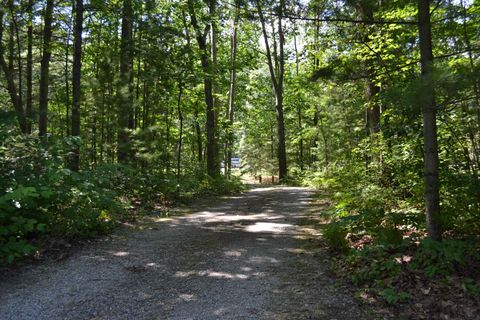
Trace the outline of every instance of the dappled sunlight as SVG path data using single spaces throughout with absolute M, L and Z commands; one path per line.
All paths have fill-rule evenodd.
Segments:
M 174 276 L 178 278 L 197 277 L 208 277 L 220 279 L 239 280 L 245 280 L 249 278 L 249 275 L 237 273 L 238 274 L 208 270 L 193 270 L 189 271 L 177 271 Z
M 81 257 L 89 260 L 103 261 L 107 261 L 108 259 L 103 256 L 99 255 L 95 255 L 91 256 L 83 256 Z
M 277 264 L 280 262 L 275 258 L 271 257 L 259 256 L 253 256 L 248 259 L 248 262 L 255 264 L 263 264 L 267 263 L 272 264 Z
M 243 250 L 233 250 L 225 251 L 224 254 L 225 256 L 230 257 L 240 257 L 247 251 L 242 249 Z
M 193 301 L 197 300 L 194 294 L 179 294 L 179 295 L 178 299 L 185 302 Z
M 113 256 L 122 257 L 130 255 L 130 253 L 125 251 L 119 251 L 111 253 Z
M 258 233 L 285 233 L 291 231 L 294 227 L 293 225 L 289 224 L 274 223 L 264 222 L 258 222 L 256 223 L 245 227 L 245 231 L 249 232 Z
M 264 213 L 256 214 L 228 214 L 223 212 L 201 211 L 203 212 L 193 214 L 186 218 L 182 218 L 185 220 L 200 220 L 205 223 L 213 223 L 230 222 L 243 221 L 266 220 L 273 220 L 285 218 L 280 215 L 269 215 Z

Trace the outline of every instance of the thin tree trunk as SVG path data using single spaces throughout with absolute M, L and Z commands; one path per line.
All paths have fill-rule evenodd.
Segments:
M 166 138 L 165 141 L 166 142 L 165 153 L 166 154 L 165 161 L 166 172 L 170 174 L 170 129 L 171 125 L 170 116 L 170 107 L 168 104 L 165 114 Z
M 442 238 L 440 225 L 439 221 L 440 217 L 439 175 L 439 163 L 437 133 L 435 95 L 432 80 L 433 60 L 431 31 L 430 12 L 430 0 L 418 0 L 418 20 L 421 60 L 421 72 L 424 87 L 422 105 L 424 140 L 424 153 L 425 161 L 424 166 L 426 218 L 428 235 L 431 239 L 438 240 Z
M 279 50 L 279 56 L 275 57 L 275 65 L 278 65 L 277 73 L 274 67 L 274 64 L 270 50 L 263 12 L 259 0 L 256 0 L 257 11 L 259 15 L 266 48 L 267 57 L 267 61 L 275 94 L 276 115 L 277 123 L 278 148 L 279 178 L 281 182 L 286 176 L 287 172 L 286 145 L 285 144 L 285 130 L 283 110 L 283 96 L 284 74 L 285 57 L 284 56 L 284 36 L 282 22 L 283 9 L 284 5 L 284 0 L 280 0 L 278 24 Z
M 27 56 L 26 79 L 26 115 L 27 121 L 26 126 L 26 132 L 30 135 L 32 131 L 33 119 L 33 0 L 29 0 L 28 5 L 28 16 L 27 43 Z
M 179 178 L 181 174 L 181 158 L 182 154 L 183 134 L 183 116 L 181 108 L 181 101 L 183 90 L 183 84 L 181 80 L 180 80 L 178 85 L 179 89 L 178 97 L 177 102 L 177 109 L 179 120 L 179 135 L 177 153 L 177 178 Z
M 238 44 L 237 37 L 238 39 L 238 31 L 239 13 L 238 2 L 237 7 L 234 14 L 234 18 L 232 21 L 232 33 L 231 37 L 230 60 L 230 79 L 229 86 L 228 103 L 227 112 L 226 116 L 228 124 L 227 129 L 227 138 L 225 144 L 225 157 L 224 164 L 225 176 L 230 176 L 231 172 L 231 168 L 232 148 L 234 140 L 233 130 L 235 98 L 236 76 L 236 60 Z
M 13 5 L 12 6 L 11 19 L 13 27 L 13 29 L 15 33 L 16 44 L 17 54 L 16 59 L 17 57 L 18 75 L 18 95 L 19 103 L 22 107 L 23 110 L 23 73 L 22 69 L 23 69 L 21 54 L 21 43 L 19 33 L 18 25 L 16 21 L 16 18 Z M 26 129 L 28 134 L 28 119 L 26 123 L 27 127 Z
M 300 170 L 303 171 L 304 169 L 304 144 L 302 130 L 302 113 L 301 106 L 298 102 L 297 105 L 297 113 L 298 125 L 300 136 L 299 143 L 298 148 L 299 146 L 299 162 Z M 299 58 L 296 35 L 294 33 L 294 41 L 295 57 L 296 73 L 297 79 L 299 76 Z
M 201 56 L 201 63 L 204 74 L 204 89 L 206 108 L 206 124 L 207 144 L 206 148 L 207 172 L 209 176 L 217 176 L 219 173 L 217 152 L 218 152 L 216 137 L 215 114 L 215 110 L 213 92 L 213 85 L 212 66 L 210 54 L 207 48 L 206 39 L 209 29 L 208 25 L 204 31 L 201 30 L 197 20 L 193 0 L 189 0 L 188 3 L 189 11 L 192 25 L 195 31 L 197 43 L 199 47 Z
M 54 0 L 47 0 L 45 9 L 44 18 L 43 43 L 43 53 L 41 62 L 40 73 L 39 107 L 39 136 L 43 137 L 47 134 L 48 114 L 48 102 L 49 80 L 49 69 L 51 57 L 51 49 L 52 27 Z
M 15 110 L 18 123 L 19 123 L 19 127 L 22 133 L 27 133 L 27 124 L 25 115 L 21 101 L 18 94 L 14 79 L 14 76 L 5 59 L 4 53 L 3 42 L 3 35 L 4 29 L 3 22 L 3 18 L 5 13 L 0 6 L 0 68 L 3 70 L 7 84 L 7 90 Z
M 105 134 L 105 98 L 106 100 L 104 88 L 102 94 L 101 114 L 101 121 L 100 136 L 101 134 L 100 141 L 100 154 L 99 163 L 103 163 L 104 154 Z
M 70 44 L 69 46 L 70 38 L 70 29 L 69 29 L 67 34 L 65 46 L 65 60 L 64 71 L 65 91 L 65 95 L 66 117 L 66 132 L 67 136 L 70 136 L 70 87 L 69 80 L 71 73 L 70 75 L 69 68 L 69 64 Z M 74 13 L 75 9 L 74 8 L 75 4 L 73 2 L 72 5 L 72 10 Z
M 81 97 L 81 84 L 82 52 L 83 13 L 83 0 L 75 0 L 76 5 L 75 10 L 74 44 L 72 76 L 72 126 L 71 133 L 73 137 L 80 137 L 81 121 L 80 115 Z M 79 141 L 75 141 L 70 164 L 70 169 L 74 171 L 79 171 L 80 155 L 80 148 Z
M 13 0 L 8 0 L 8 5 L 10 12 L 11 20 L 10 18 L 9 31 L 9 36 L 8 47 L 9 51 L 8 60 L 8 66 L 11 73 L 14 74 L 14 62 L 15 50 L 14 35 L 15 31 L 14 20 L 14 11 L 15 9 Z M 20 94 L 19 92 L 19 96 L 20 98 Z
M 128 129 L 130 126 L 130 118 L 133 106 L 132 104 L 133 92 L 131 83 L 132 63 L 133 50 L 132 45 L 133 21 L 133 11 L 132 0 L 124 0 L 123 3 L 121 40 L 120 49 L 120 80 L 117 94 L 118 96 L 118 135 L 117 158 L 120 163 L 127 163 L 130 159 L 129 133 Z
M 197 149 L 197 153 L 198 163 L 202 163 L 203 161 L 203 149 L 202 138 L 202 134 L 200 126 L 198 119 L 198 112 L 199 111 L 195 110 L 195 127 L 196 135 Z

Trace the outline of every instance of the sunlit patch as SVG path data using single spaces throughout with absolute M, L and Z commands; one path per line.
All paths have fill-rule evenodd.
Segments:
M 210 270 L 192 271 L 194 270 L 185 272 L 179 271 L 175 273 L 175 277 L 185 278 L 186 277 L 194 276 L 209 277 L 223 279 L 244 280 L 249 278 L 249 276 L 244 274 L 234 274 L 223 272 L 219 272 Z
M 123 251 L 117 251 L 119 252 L 114 252 L 112 255 L 120 257 L 127 256 L 131 253 Z
M 279 187 L 269 187 L 265 188 L 255 188 L 249 191 L 252 192 L 266 192 L 274 190 L 277 190 L 281 188 Z
M 290 224 L 271 223 L 267 222 L 257 222 L 256 224 L 250 225 L 245 228 L 245 231 L 249 232 L 258 233 L 264 232 L 269 233 L 283 233 L 294 226 Z
M 288 252 L 297 254 L 301 254 L 308 253 L 308 251 L 304 249 L 298 248 L 290 248 L 286 250 Z
M 195 300 L 195 296 L 192 294 L 181 294 L 179 295 L 179 299 L 180 299 L 184 301 L 191 301 Z
M 154 262 L 149 262 L 151 263 L 147 263 L 146 266 L 146 267 L 153 268 L 157 268 L 161 266 L 159 265 L 158 264 Z
M 162 222 L 169 222 L 174 221 L 174 219 L 165 217 L 158 217 L 151 219 L 154 220 L 152 221 L 157 223 Z
M 241 274 L 233 274 L 222 272 L 218 272 L 212 271 L 206 270 L 208 271 L 200 271 L 199 274 L 200 276 L 204 276 L 216 278 L 227 279 L 247 279 L 248 277 L 247 275 Z
M 195 271 L 189 271 L 185 272 L 181 271 L 177 271 L 175 274 L 175 277 L 183 278 L 193 276 L 197 274 L 197 272 Z
M 241 270 L 245 272 L 250 272 L 252 269 L 253 268 L 247 267 L 242 267 Z
M 249 262 L 254 263 L 278 263 L 278 260 L 274 258 L 270 257 L 260 256 L 254 256 L 249 259 Z
M 106 261 L 107 259 L 105 257 L 101 256 L 84 256 L 85 258 L 99 261 Z
M 265 238 L 262 238 L 260 237 L 255 239 L 258 241 L 263 241 L 261 242 L 269 241 Z
M 284 217 L 280 215 L 271 215 L 263 213 L 259 214 L 253 214 L 249 215 L 241 214 L 242 215 L 236 214 L 226 214 L 222 212 L 217 212 L 203 211 L 198 213 L 190 215 L 187 219 L 190 220 L 202 220 L 206 223 L 212 223 L 233 222 L 244 221 L 267 220 L 274 220 L 283 219 Z
M 240 251 L 236 250 L 232 250 L 224 252 L 225 256 L 232 257 L 238 257 L 242 256 L 242 251 L 243 251 L 245 250 Z

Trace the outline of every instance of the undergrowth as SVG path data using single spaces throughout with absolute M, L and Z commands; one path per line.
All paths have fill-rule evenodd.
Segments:
M 400 309 L 416 310 L 407 316 L 422 318 L 421 314 L 443 317 L 456 312 L 462 317 L 468 318 L 469 314 L 478 310 L 478 301 L 480 297 L 480 249 L 476 223 L 469 224 L 470 217 L 478 216 L 478 212 L 458 213 L 460 208 L 456 209 L 457 217 L 450 219 L 456 208 L 450 206 L 453 202 L 445 204 L 443 231 L 444 240 L 440 242 L 427 238 L 424 215 L 422 211 L 421 192 L 414 183 L 408 185 L 393 181 L 386 183 L 377 176 L 366 176 L 364 170 L 349 168 L 320 173 L 306 179 L 307 184 L 323 190 L 329 190 L 327 197 L 335 203 L 323 213 L 323 235 L 333 255 L 331 267 L 334 272 L 350 281 L 357 290 L 357 296 L 365 301 L 382 303 L 393 306 L 404 306 Z M 458 306 L 460 310 L 452 311 L 452 305 Z M 427 297 L 435 297 L 434 301 Z
M 221 194 L 237 191 L 242 188 L 241 182 L 234 177 L 227 179 L 222 177 L 210 178 L 199 169 L 190 170 L 180 177 L 162 171 L 115 164 L 105 164 L 79 172 L 73 172 L 66 168 L 66 156 L 71 141 L 67 140 L 49 141 L 47 148 L 37 139 L 30 137 L 9 135 L 0 146 L 0 217 L 0 265 L 10 265 L 20 258 L 34 254 L 42 244 L 41 239 L 47 237 L 60 237 L 66 239 L 88 238 L 107 233 L 120 221 L 133 220 L 141 212 L 150 212 L 157 206 L 169 207 L 174 202 L 206 195 Z

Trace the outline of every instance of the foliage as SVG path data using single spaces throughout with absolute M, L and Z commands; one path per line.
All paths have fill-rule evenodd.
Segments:
M 239 179 L 211 178 L 200 170 L 195 171 L 179 179 L 173 175 L 167 175 L 150 170 L 143 171 L 126 165 L 108 164 L 80 172 L 72 172 L 64 166 L 65 152 L 71 143 L 70 139 L 51 140 L 47 146 L 36 138 L 9 134 L 0 147 L 0 165 L 2 185 L 10 186 L 0 191 L 0 264 L 11 264 L 17 259 L 34 253 L 40 243 L 37 239 L 45 235 L 64 237 L 68 239 L 93 237 L 110 231 L 117 221 L 133 218 L 131 208 L 141 206 L 145 209 L 150 209 L 156 204 L 206 195 L 234 192 L 243 189 Z

